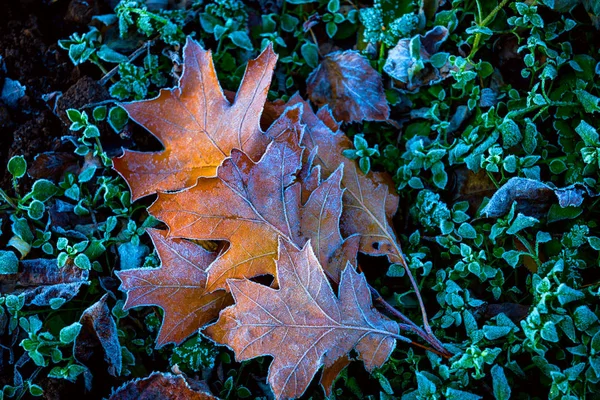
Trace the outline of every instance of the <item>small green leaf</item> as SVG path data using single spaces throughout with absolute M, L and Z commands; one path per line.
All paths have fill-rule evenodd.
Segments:
M 18 271 L 18 266 L 19 262 L 17 256 L 11 251 L 0 250 L 0 275 L 9 274 L 16 274 Z
M 76 266 L 84 270 L 90 270 L 91 268 L 91 263 L 88 257 L 84 254 L 78 254 L 75 258 L 74 262 Z
M 43 202 L 47 201 L 49 199 L 57 193 L 58 189 L 55 184 L 48 180 L 44 179 L 40 179 L 33 183 L 32 190 L 32 197 L 36 200 Z
M 30 204 L 28 209 L 27 211 L 29 218 L 30 218 L 34 220 L 39 220 L 42 218 L 45 211 L 45 206 L 42 202 L 37 200 L 33 200 Z
M 11 175 L 15 178 L 20 178 L 24 176 L 26 172 L 27 168 L 27 164 L 23 156 L 13 156 L 8 163 L 8 170 Z
M 313 67 L 311 68 L 316 68 L 318 64 L 318 58 L 319 58 L 317 46 L 314 43 L 306 41 L 301 48 L 301 53 L 308 66 Z
M 245 31 L 236 31 L 229 34 L 229 37 L 233 43 L 237 46 L 241 48 L 249 51 L 253 50 L 253 46 L 251 41 L 248 35 Z
M 534 225 L 540 221 L 535 218 L 531 217 L 522 214 L 520 212 L 507 230 L 506 233 L 510 235 L 513 235 L 524 229 L 534 226 Z
M 593 95 L 584 90 L 576 90 L 575 92 L 579 101 L 580 101 L 586 113 L 592 113 L 600 111 L 599 102 L 600 102 L 600 98 Z
M 108 120 L 109 124 L 113 129 L 116 133 L 120 133 L 123 128 L 124 128 L 128 121 L 128 115 L 126 111 L 121 107 L 112 107 L 109 112 L 108 116 Z
M 84 137 L 89 139 L 91 138 L 95 138 L 100 136 L 100 132 L 96 125 L 88 125 L 84 130 L 83 135 Z
M 583 120 L 579 124 L 574 130 L 580 135 L 584 142 L 586 146 L 595 147 L 600 145 L 599 139 L 599 135 L 596 129 Z
M 79 333 L 82 327 L 82 325 L 78 322 L 76 322 L 72 324 L 61 329 L 60 332 L 59 336 L 61 343 L 66 344 L 73 342 Z
M 493 381 L 493 392 L 496 400 L 506 400 L 510 399 L 511 393 L 511 389 L 505 376 L 504 371 L 502 367 L 498 365 L 494 365 L 491 370 L 492 377 Z

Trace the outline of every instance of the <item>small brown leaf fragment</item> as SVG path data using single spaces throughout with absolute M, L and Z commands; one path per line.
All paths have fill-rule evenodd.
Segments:
M 79 159 L 77 156 L 72 153 L 62 152 L 44 152 L 46 153 L 41 153 L 36 156 L 31 166 L 28 168 L 27 172 L 33 179 L 51 179 L 55 180 L 59 179 L 65 171 L 76 173 L 79 169 L 78 163 Z
M 279 244 L 277 267 L 277 278 L 280 289 L 276 290 L 248 280 L 227 280 L 236 304 L 222 311 L 217 323 L 206 328 L 205 333 L 218 343 L 226 344 L 234 350 L 238 362 L 269 354 L 274 358 L 269 370 L 268 380 L 276 399 L 296 398 L 302 395 L 321 366 L 331 366 L 355 348 L 368 371 L 382 365 L 388 358 L 395 346 L 395 338 L 401 338 L 398 325 L 377 312 L 372 306 L 370 292 L 364 276 L 359 274 L 352 267 L 347 267 L 342 274 L 338 298 L 333 292 L 309 242 L 299 251 L 294 245 L 282 239 Z
M 255 160 L 259 158 L 269 140 L 260 129 L 259 123 L 277 57 L 269 45 L 257 59 L 250 61 L 234 102 L 230 104 L 225 97 L 217 79 L 210 52 L 203 49 L 197 42 L 188 38 L 184 50 L 184 72 L 177 88 L 166 90 L 161 90 L 159 96 L 154 99 L 123 104 L 131 119 L 143 126 L 161 141 L 165 148 L 162 152 L 144 153 L 126 150 L 122 157 L 113 159 L 114 169 L 124 177 L 131 189 L 133 200 L 160 191 L 177 190 L 194 185 L 198 177 L 214 176 L 218 167 L 234 148 L 242 150 Z
M 322 386 L 327 397 L 331 396 L 334 383 L 340 373 L 349 365 L 351 361 L 348 356 L 345 355 L 329 364 L 324 365 L 320 381 L 321 385 Z
M 230 304 L 230 296 L 223 291 L 209 293 L 206 289 L 207 268 L 216 257 L 215 253 L 208 252 L 200 246 L 185 240 L 168 238 L 165 231 L 148 229 L 148 233 L 153 241 L 162 264 L 160 268 L 153 269 L 145 268 L 133 269 L 116 272 L 122 282 L 121 290 L 128 292 L 124 309 L 145 305 L 157 305 L 164 309 L 164 319 L 157 338 L 157 348 L 169 343 L 179 344 L 202 327 L 218 316 L 219 310 Z
M 212 394 L 205 392 L 197 391 L 192 389 L 183 376 L 175 375 L 168 373 L 154 372 L 146 378 L 132 380 L 115 390 L 111 395 L 109 400 L 154 400 L 158 399 L 165 400 L 218 400 Z
M 386 121 L 389 117 L 389 107 L 384 93 L 381 75 L 371 67 L 369 61 L 358 52 L 350 51 L 336 52 L 328 54 L 317 68 L 312 72 L 307 81 L 307 90 L 310 100 L 319 107 L 329 104 L 336 119 L 346 122 L 351 122 L 367 120 L 372 121 Z
M 93 368 L 96 363 L 99 350 L 104 355 L 104 360 L 108 365 L 108 373 L 113 376 L 117 376 L 121 374 L 122 364 L 122 359 L 121 348 L 118 337 L 116 324 L 106 303 L 109 294 L 105 294 L 100 300 L 85 310 L 82 314 L 79 321 L 82 326 L 81 330 L 75 340 L 73 349 L 75 359 L 89 368 Z

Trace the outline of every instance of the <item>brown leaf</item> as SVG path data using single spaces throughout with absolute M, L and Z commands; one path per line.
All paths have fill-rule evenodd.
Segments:
M 194 185 L 198 177 L 214 176 L 218 167 L 234 148 L 242 150 L 252 159 L 259 159 L 269 139 L 260 131 L 259 123 L 277 57 L 269 45 L 257 59 L 249 62 L 245 75 L 233 105 L 227 101 L 219 85 L 210 52 L 204 50 L 197 42 L 188 38 L 184 50 L 185 68 L 178 87 L 161 91 L 156 99 L 123 104 L 131 119 L 143 126 L 161 141 L 165 148 L 162 152 L 144 153 L 126 150 L 123 156 L 113 160 L 115 170 L 124 177 L 131 189 L 133 200 L 158 191 L 177 190 Z
M 72 153 L 64 152 L 45 152 L 37 155 L 32 164 L 27 171 L 30 176 L 35 179 L 51 179 L 58 180 L 66 170 L 67 171 L 74 173 L 78 172 L 79 168 L 78 164 L 79 158 Z
M 153 400 L 157 399 L 166 400 L 216 400 L 218 399 L 209 393 L 193 390 L 187 382 L 184 377 L 167 373 L 154 372 L 146 378 L 132 380 L 120 387 L 111 394 L 109 400 Z
M 308 150 L 319 149 L 315 161 L 322 169 L 322 173 L 327 176 L 331 174 L 343 163 L 344 173 L 341 184 L 345 190 L 343 196 L 342 233 L 347 236 L 354 234 L 359 234 L 361 239 L 361 252 L 373 255 L 389 255 L 391 262 L 396 262 L 402 254 L 392 227 L 391 220 L 398 207 L 398 197 L 395 193 L 391 179 L 388 175 L 376 172 L 365 175 L 359 168 L 356 162 L 348 159 L 342 155 L 343 150 L 352 148 L 352 144 L 349 138 L 341 131 L 333 132 L 312 110 L 309 105 L 298 96 L 294 96 L 289 102 L 290 106 L 300 103 L 303 107 L 302 122 L 306 125 L 302 143 Z
M 68 262 L 63 268 L 59 268 L 55 259 L 34 259 L 21 261 L 20 273 L 13 275 L 0 275 L 0 288 L 2 293 L 11 293 L 17 295 L 23 295 L 25 300 L 25 305 L 49 306 L 52 299 L 63 299 L 65 302 L 71 300 L 79 291 L 82 285 L 89 284 L 88 277 L 89 271 L 78 268 L 72 262 Z
M 274 275 L 275 269 L 274 261 L 280 236 L 300 246 L 308 239 L 313 239 L 322 262 L 328 266 L 328 260 L 343 243 L 339 228 L 342 189 L 338 186 L 343 173 L 340 167 L 332 176 L 313 191 L 305 204 L 301 203 L 301 185 L 296 180 L 302 166 L 302 149 L 299 144 L 301 131 L 299 123 L 302 107 L 294 107 L 289 109 L 268 132 L 278 133 L 259 162 L 255 163 L 243 152 L 234 149 L 232 156 L 219 167 L 216 178 L 201 178 L 196 186 L 180 192 L 160 195 L 149 211 L 168 225 L 172 236 L 203 240 L 227 240 L 231 246 L 210 267 L 207 286 L 209 291 L 226 288 L 227 278 L 253 277 L 268 274 Z M 339 271 L 331 271 L 334 277 L 339 276 Z
M 269 371 L 268 381 L 277 399 L 295 398 L 302 395 L 318 370 L 323 365 L 333 366 L 339 359 L 355 349 L 369 371 L 381 366 L 388 358 L 395 346 L 395 339 L 404 339 L 399 333 L 398 324 L 384 317 L 372 308 L 371 295 L 364 276 L 359 274 L 352 268 L 346 268 L 342 274 L 338 297 L 335 296 L 309 242 L 302 250 L 298 250 L 294 245 L 282 239 L 279 244 L 279 256 L 277 264 L 277 278 L 280 289 L 276 290 L 247 280 L 229 280 L 228 284 L 237 304 L 222 311 L 217 323 L 206 328 L 205 333 L 214 340 L 233 348 L 238 362 L 267 354 L 274 358 Z
M 356 51 L 342 51 L 328 54 L 316 69 L 312 72 L 307 81 L 307 90 L 310 100 L 319 107 L 326 105 L 330 106 L 336 119 L 346 122 L 351 122 L 367 120 L 376 121 L 386 121 L 389 117 L 389 107 L 384 93 L 381 75 L 372 68 L 368 60 Z
M 148 229 L 148 233 L 153 241 L 162 264 L 160 268 L 155 269 L 143 268 L 120 271 L 116 273 L 122 282 L 121 289 L 127 292 L 127 298 L 124 309 L 145 305 L 157 305 L 164 309 L 163 323 L 158 335 L 157 342 L 158 347 L 168 343 L 179 344 L 202 327 L 218 316 L 218 312 L 224 307 L 230 304 L 230 296 L 221 290 L 210 294 L 206 288 L 207 269 L 211 262 L 216 258 L 216 254 L 205 250 L 200 246 L 185 240 L 167 238 L 165 231 Z
M 350 358 L 346 354 L 338 359 L 333 361 L 329 360 L 331 359 L 326 360 L 332 364 L 325 364 L 323 370 L 320 383 L 324 390 L 327 397 L 331 396 L 334 383 L 338 376 L 351 362 Z
M 73 350 L 75 359 L 89 368 L 93 368 L 93 364 L 97 366 L 98 356 L 101 353 L 108 364 L 108 371 L 110 375 L 117 376 L 121 374 L 122 364 L 122 357 L 121 348 L 118 337 L 116 324 L 106 303 L 109 294 L 105 294 L 100 300 L 85 310 L 82 314 L 79 321 L 82 326 L 81 330 L 75 340 Z

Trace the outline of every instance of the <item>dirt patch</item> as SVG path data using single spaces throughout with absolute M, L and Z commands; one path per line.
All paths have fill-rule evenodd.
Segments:
M 70 2 L 50 2 L 39 0 L 22 0 L 20 1 L 3 2 L 3 18 L 0 22 L 0 89 L 4 86 L 7 77 L 25 87 L 25 93 L 15 104 L 9 105 L 0 100 L 0 165 L 4 166 L 10 157 L 17 155 L 24 155 L 30 165 L 36 155 L 43 152 L 59 150 L 63 145 L 59 138 L 68 134 L 68 125 L 57 117 L 54 108 L 54 101 L 45 102 L 45 99 L 57 99 L 85 75 L 98 76 L 98 71 L 73 66 L 65 51 L 58 47 L 57 41 L 62 38 L 67 38 L 74 32 L 86 32 L 90 14 L 108 10 L 108 6 L 101 1 L 85 2 L 74 0 Z M 67 107 L 79 106 L 88 99 L 94 100 L 106 98 L 107 94 L 92 84 L 93 78 L 87 77 L 83 84 L 78 86 L 62 102 Z M 0 169 L 0 185 L 5 186 L 9 180 L 4 167 Z M 76 92 L 84 86 L 82 94 Z

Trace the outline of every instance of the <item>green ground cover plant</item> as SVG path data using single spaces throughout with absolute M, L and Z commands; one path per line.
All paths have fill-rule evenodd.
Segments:
M 0 397 L 13 399 L 90 390 L 102 397 L 133 398 L 121 385 L 157 371 L 185 377 L 191 388 L 222 398 L 272 398 L 266 379 L 270 359 L 263 357 L 238 363 L 231 351 L 196 333 L 179 345 L 155 346 L 164 312 L 157 306 L 123 310 L 126 294 L 119 289 L 118 271 L 161 265 L 146 229 L 165 227 L 146 211 L 154 198 L 133 201 L 128 185 L 111 167 L 122 146 L 139 152 L 161 149 L 129 117 L 119 103 L 154 98 L 161 88 L 174 87 L 182 73 L 182 49 L 189 36 L 211 51 L 215 69 L 227 97 L 239 88 L 247 63 L 270 44 L 279 57 L 267 97 L 274 110 L 298 93 L 318 105 L 324 97 L 354 146 L 343 154 L 366 174 L 375 170 L 389 173 L 401 202 L 394 222 L 408 267 L 418 283 L 415 292 L 403 266 L 377 257 L 359 256 L 359 263 L 369 282 L 389 304 L 422 326 L 420 298 L 424 303 L 432 330 L 450 356 L 400 342 L 386 363 L 369 375 L 357 362 L 342 371 L 333 388 L 330 398 L 411 399 L 593 399 L 600 395 L 600 229 L 598 222 L 600 151 L 600 56 L 597 42 L 600 6 L 591 0 L 487 1 L 480 0 L 363 2 L 328 0 L 174 2 L 119 1 L 111 14 L 95 15 L 88 29 L 58 41 L 74 65 L 88 66 L 94 78 L 108 89 L 111 99 L 66 110 L 71 135 L 63 139 L 73 158 L 57 177 L 32 178 L 31 170 L 40 164 L 16 155 L 6 164 L 11 184 L 0 190 L 0 288 L 0 331 L 2 335 L 3 369 L 11 370 Z M 384 94 L 377 106 L 389 111 L 382 117 L 347 117 L 330 102 L 340 88 L 331 77 L 329 92 L 316 84 L 316 68 L 332 68 L 332 52 L 350 50 L 364 62 Z M 313 382 L 303 397 L 325 398 L 318 382 Z M 154 375 L 180 391 L 181 382 L 170 376 Z M 357 102 L 366 116 L 369 104 Z M 203 243 L 211 250 L 219 250 L 214 243 Z M 341 85 L 352 81 L 342 73 Z

